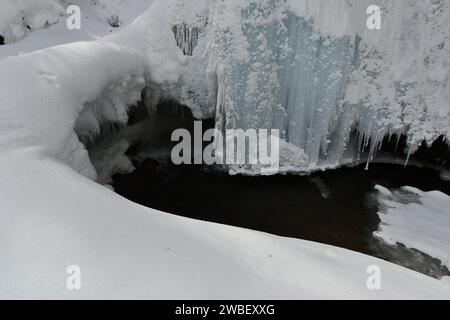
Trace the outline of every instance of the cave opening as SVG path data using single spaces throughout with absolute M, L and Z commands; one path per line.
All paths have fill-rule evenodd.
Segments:
M 139 168 L 144 161 L 148 159 L 165 163 L 170 162 L 172 149 L 176 143 L 171 141 L 172 133 L 178 129 L 186 129 L 193 135 L 194 122 L 199 120 L 194 118 L 192 112 L 188 107 L 170 99 L 163 99 L 154 106 L 150 106 L 143 90 L 141 99 L 135 104 L 128 108 L 128 119 L 126 123 L 109 120 L 103 116 L 101 112 L 111 112 L 110 109 L 102 110 L 95 105 L 86 106 L 85 110 L 88 115 L 81 115 L 75 129 L 81 143 L 86 147 L 92 164 L 97 174 L 96 181 L 104 186 L 113 184 L 112 176 L 116 174 L 124 174 L 131 173 L 135 168 Z M 214 120 L 201 120 L 205 131 L 214 126 Z M 86 125 L 93 122 L 97 124 L 89 127 L 95 129 L 86 129 Z

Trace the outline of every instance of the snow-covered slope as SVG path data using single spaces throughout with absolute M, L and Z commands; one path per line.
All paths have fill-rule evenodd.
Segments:
M 25 0 L 0 0 L 0 4 L 4 4 L 0 13 L 0 34 L 4 39 L 7 45 L 0 49 L 0 57 L 12 56 L 70 42 L 94 40 L 106 35 L 113 33 L 132 22 L 137 17 L 147 10 L 154 0 L 47 0 L 43 1 Z M 69 30 L 66 26 L 68 15 L 65 10 L 72 4 L 79 5 L 81 12 L 81 30 Z
M 105 188 L 77 174 L 63 163 L 56 161 L 37 148 L 28 148 L 1 154 L 0 159 L 2 184 L 0 188 L 1 201 L 0 212 L 0 298 L 7 298 L 206 298 L 254 299 L 335 298 L 341 299 L 352 298 L 362 299 L 393 298 L 450 298 L 450 291 L 447 279 L 439 281 L 383 261 L 345 250 L 298 240 L 285 239 L 261 233 L 186 219 L 162 213 L 133 204 Z M 81 291 L 70 291 L 66 288 L 67 268 L 70 264 L 81 267 Z M 365 284 L 369 276 L 365 271 L 371 264 L 381 267 L 381 290 L 370 291 Z
M 215 117 L 218 129 L 279 129 L 283 139 L 299 153 L 292 160 L 282 159 L 281 170 L 309 171 L 320 166 L 333 166 L 358 159 L 361 147 L 371 152 L 369 159 L 375 154 L 385 136 L 405 134 L 408 138 L 408 154 L 415 152 L 423 141 L 432 142 L 441 136 L 449 137 L 449 78 L 450 74 L 449 25 L 450 0 L 354 1 L 309 0 L 295 1 L 260 0 L 252 2 L 208 0 L 178 0 L 155 4 L 152 10 L 164 12 L 153 21 L 149 19 L 151 12 L 143 15 L 127 30 L 111 37 L 112 41 L 141 48 L 147 61 L 151 77 L 148 86 L 149 104 L 155 104 L 159 99 L 174 98 L 189 106 L 197 117 Z M 366 8 L 373 3 L 382 8 L 382 30 L 369 30 L 366 25 Z M 157 24 L 159 33 L 151 32 Z M 173 36 L 179 48 L 173 47 Z
M 226 66 L 210 52 L 215 30 L 220 21 L 210 21 L 215 28 L 203 29 L 204 13 L 211 9 L 206 2 L 161 0 L 155 2 L 145 14 L 123 30 L 101 40 L 64 45 L 0 60 L 0 219 L 0 298 L 450 298 L 449 279 L 439 281 L 383 261 L 337 248 L 255 232 L 176 217 L 133 204 L 87 178 L 95 179 L 97 175 L 79 138 L 96 135 L 102 122 L 126 123 L 128 106 L 136 102 L 145 86 L 157 96 L 170 95 L 201 109 L 216 100 L 215 91 L 209 93 L 204 72 L 213 60 L 216 67 L 206 74 L 224 77 Z M 183 54 L 174 38 L 173 23 L 197 21 L 201 36 L 191 58 Z M 82 290 L 70 291 L 66 287 L 68 265 L 80 265 L 82 274 Z M 366 285 L 367 268 L 372 265 L 380 266 L 382 274 L 381 290 L 369 291 Z M 226 78 L 215 83 L 226 89 Z M 195 51 L 209 47 L 205 56 Z M 228 13 L 221 17 L 235 19 L 236 15 Z M 181 10 L 195 3 L 194 10 Z M 222 18 L 215 13 L 210 18 Z
M 64 16 L 65 11 L 59 0 L 52 0 L 1 0 L 0 5 L 1 9 L 0 14 L 0 32 L 6 43 L 10 43 L 15 42 L 23 38 L 30 31 L 44 28 L 56 23 Z

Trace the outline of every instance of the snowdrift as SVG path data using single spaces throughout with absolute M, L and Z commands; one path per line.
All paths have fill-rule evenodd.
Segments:
M 0 12 L 0 35 L 2 35 L 6 43 L 12 43 L 22 39 L 30 31 L 44 28 L 56 23 L 65 15 L 65 10 L 60 1 L 54 0 L 18 0 L 14 1 L 8 0 L 1 0 L 0 5 L 2 9 Z

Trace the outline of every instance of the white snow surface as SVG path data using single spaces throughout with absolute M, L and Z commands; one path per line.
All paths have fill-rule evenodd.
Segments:
M 0 14 L 0 34 L 5 38 L 7 45 L 0 49 L 0 57 L 13 56 L 57 45 L 79 41 L 95 40 L 119 30 L 133 21 L 137 17 L 147 10 L 154 0 L 0 0 L 2 7 Z M 72 4 L 78 5 L 81 10 L 81 30 L 69 30 L 66 26 L 66 21 L 68 17 L 66 10 Z M 110 25 L 109 18 L 118 16 L 119 27 L 115 28 Z M 26 26 L 30 25 L 30 31 Z
M 450 297 L 449 283 L 446 279 L 439 281 L 378 259 L 345 250 L 299 240 L 281 238 L 262 233 L 181 218 L 136 205 L 76 173 L 65 164 L 50 157 L 41 148 L 29 147 L 3 153 L 0 157 L 1 172 L 0 243 L 0 298 L 7 298 L 183 298 L 272 299 L 317 298 L 358 299 L 405 298 L 422 299 Z M 369 291 L 366 286 L 366 268 L 371 265 L 378 265 L 382 271 L 382 290 Z M 82 291 L 69 291 L 66 287 L 68 265 L 79 265 L 82 272 Z
M 438 191 L 426 192 L 410 187 L 406 187 L 392 192 L 382 186 L 376 186 L 379 193 L 379 201 L 381 205 L 381 209 L 378 214 L 381 220 L 380 229 L 373 234 L 387 243 L 393 245 L 401 243 L 407 247 L 418 250 L 439 260 L 450 269 L 450 196 Z
M 4 38 L 6 43 L 11 43 L 21 39 L 31 30 L 41 29 L 50 25 L 58 22 L 60 18 L 64 15 L 65 11 L 61 4 L 56 0 L 1 0 L 0 5 L 1 9 L 0 14 L 0 33 Z
M 382 298 L 436 299 L 450 298 L 450 284 L 447 278 L 439 281 L 384 261 L 346 250 L 299 240 L 288 239 L 257 232 L 181 218 L 136 205 L 92 181 L 98 177 L 79 137 L 96 135 L 102 122 L 126 123 L 128 107 L 140 99 L 140 92 L 147 83 L 160 90 L 157 94 L 171 94 L 193 103 L 208 99 L 215 100 L 214 95 L 200 89 L 194 97 L 183 94 L 186 88 L 200 88 L 205 77 L 198 76 L 212 60 L 205 55 L 184 56 L 172 40 L 173 13 L 195 2 L 163 0 L 154 2 L 148 11 L 134 22 L 117 33 L 99 40 L 62 45 L 0 60 L 0 216 L 0 298 L 254 298 L 341 298 L 373 299 Z M 67 268 L 71 265 L 80 265 L 82 273 L 82 291 L 71 291 L 66 288 Z M 382 290 L 367 290 L 367 268 L 373 264 L 382 269 Z M 187 15 L 179 19 L 204 21 L 193 12 L 180 10 Z M 197 50 L 208 46 L 206 37 L 199 40 Z M 194 3 L 201 12 L 208 8 L 203 1 Z M 225 67 L 215 60 L 216 71 Z M 195 76 L 186 71 L 196 71 Z

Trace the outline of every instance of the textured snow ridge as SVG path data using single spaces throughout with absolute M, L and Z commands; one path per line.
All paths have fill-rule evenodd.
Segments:
M 373 234 L 387 243 L 393 245 L 401 243 L 410 248 L 418 250 L 440 260 L 445 266 L 450 267 L 450 216 L 449 212 L 450 204 L 450 197 L 443 193 L 437 191 L 429 192 L 423 192 L 417 189 L 410 187 L 406 187 L 392 192 L 382 186 L 376 186 L 379 193 L 378 199 L 381 205 L 379 215 L 381 222 L 380 229 Z
M 4 38 L 6 43 L 10 43 L 15 42 L 23 38 L 30 31 L 44 28 L 59 21 L 61 17 L 65 15 L 65 10 L 61 5 L 61 1 L 53 0 L 0 0 L 0 33 Z

